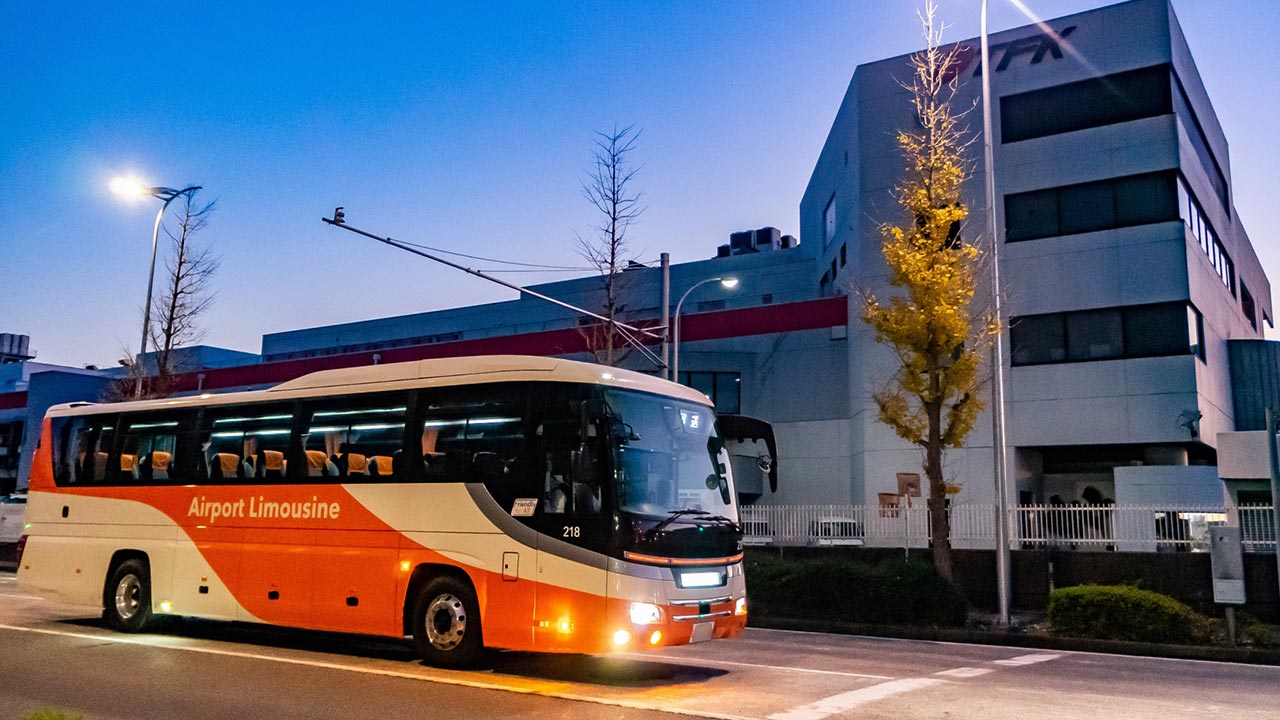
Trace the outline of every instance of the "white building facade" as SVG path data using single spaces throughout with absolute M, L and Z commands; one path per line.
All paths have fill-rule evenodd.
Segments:
M 1078 14 L 996 34 L 991 41 L 996 200 L 1006 328 L 1007 428 L 1014 502 L 1223 503 L 1223 492 L 1215 470 L 1217 433 L 1234 427 L 1227 339 L 1259 338 L 1272 317 L 1269 283 L 1232 206 L 1229 149 L 1171 7 L 1165 0 L 1138 0 Z M 822 250 L 812 281 L 832 292 L 887 291 L 879 224 L 901 221 L 891 194 L 903 164 L 894 133 L 912 122 L 907 94 L 899 82 L 910 76 L 906 57 L 858 67 L 801 202 L 801 236 L 808 247 Z M 893 359 L 857 318 L 857 302 L 849 302 L 850 494 L 854 502 L 875 505 L 879 493 L 895 491 L 897 473 L 918 471 L 921 455 L 877 421 L 870 391 L 893 371 Z M 992 501 L 991 422 L 981 418 L 965 449 L 948 453 L 946 474 L 960 488 L 959 503 Z M 982 163 L 963 193 L 971 214 L 961 236 L 986 249 Z M 960 108 L 979 101 L 981 81 L 977 39 L 960 42 L 967 59 L 958 74 Z M 969 118 L 980 133 L 980 107 Z

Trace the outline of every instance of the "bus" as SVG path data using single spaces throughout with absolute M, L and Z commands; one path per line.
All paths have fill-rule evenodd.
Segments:
M 639 650 L 739 636 L 747 615 L 737 497 L 726 445 L 708 397 L 690 388 L 635 372 L 558 359 L 514 355 L 417 361 L 315 372 L 265 390 L 108 404 L 74 403 L 52 407 L 44 419 L 29 484 L 26 534 L 20 543 L 18 582 L 25 592 L 96 609 L 113 629 L 138 633 L 163 614 L 413 639 L 427 663 L 445 667 L 471 666 L 486 648 L 581 653 Z

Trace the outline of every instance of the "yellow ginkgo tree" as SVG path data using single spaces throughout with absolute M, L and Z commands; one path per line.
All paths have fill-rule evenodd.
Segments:
M 900 224 L 884 224 L 882 250 L 892 291 L 883 297 L 863 292 L 863 319 L 873 328 L 877 341 L 890 347 L 899 361 L 895 373 L 872 392 L 881 420 L 902 438 L 922 448 L 924 473 L 929 485 L 930 525 L 934 563 L 941 576 L 952 578 L 949 512 L 946 507 L 947 487 L 942 467 L 945 449 L 962 447 L 984 405 L 978 394 L 983 385 L 983 353 L 999 323 L 974 309 L 975 282 L 984 257 L 977 247 L 961 237 L 960 229 L 968 213 L 960 194 L 967 175 L 966 152 L 972 138 L 963 125 L 964 113 L 954 109 L 960 57 L 957 47 L 940 48 L 941 26 L 935 23 L 935 6 L 929 1 L 920 13 L 928 48 L 911 57 L 912 80 L 904 85 L 911 93 L 915 126 L 900 131 L 896 138 L 906 163 L 902 180 L 894 192 L 903 214 Z

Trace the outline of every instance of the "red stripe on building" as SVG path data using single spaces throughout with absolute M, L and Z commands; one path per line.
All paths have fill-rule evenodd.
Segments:
M 0 395 L 0 410 L 5 410 L 17 408 L 25 408 L 27 403 L 27 392 L 22 391 L 20 392 L 4 393 Z
M 847 302 L 845 296 L 806 301 L 686 315 L 682 318 L 681 342 L 687 342 L 819 329 L 847 325 Z M 427 359 L 504 354 L 550 356 L 587 352 L 588 346 L 583 333 L 576 329 L 558 330 L 458 341 L 421 346 L 378 350 L 382 364 Z M 280 383 L 312 372 L 373 364 L 374 351 L 210 370 L 182 374 L 175 378 L 174 392 L 193 392 L 200 388 L 211 390 Z M 658 344 L 656 339 L 644 338 L 651 344 Z M 199 381 L 199 374 L 204 374 L 203 386 Z

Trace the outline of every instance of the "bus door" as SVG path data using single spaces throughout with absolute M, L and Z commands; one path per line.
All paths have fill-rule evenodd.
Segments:
M 606 618 L 607 552 L 610 532 L 602 479 L 607 466 L 602 457 L 604 442 L 600 424 L 590 416 L 589 387 L 540 383 L 535 386 L 535 410 L 537 421 L 531 440 L 539 494 L 534 526 L 539 530 L 537 562 L 538 588 L 534 645 L 539 649 L 594 651 L 605 631 Z

